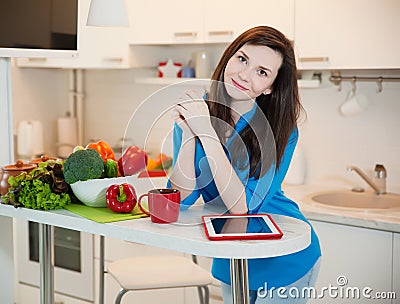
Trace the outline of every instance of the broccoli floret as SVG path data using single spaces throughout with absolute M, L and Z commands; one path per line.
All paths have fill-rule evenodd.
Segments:
M 104 164 L 103 160 L 97 151 L 90 149 L 86 149 L 84 150 L 78 150 L 69 155 L 64 164 L 64 173 L 63 171 L 65 181 L 69 184 L 72 184 L 78 181 L 86 181 L 86 180 L 99 178 L 102 176 L 104 169 Z

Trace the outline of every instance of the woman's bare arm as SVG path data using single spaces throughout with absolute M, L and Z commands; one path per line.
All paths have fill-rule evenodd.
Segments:
M 198 137 L 201 142 L 209 163 L 213 175 L 214 181 L 221 197 L 226 206 L 231 213 L 240 214 L 248 213 L 245 190 L 244 186 L 238 177 L 231 164 L 211 123 L 208 107 L 201 97 L 197 92 L 192 91 L 187 93 L 187 102 L 177 105 L 176 110 L 190 129 L 191 132 Z M 182 159 L 182 164 L 189 160 L 186 157 Z M 192 148 L 188 147 L 189 152 Z M 195 160 L 191 158 L 190 160 Z

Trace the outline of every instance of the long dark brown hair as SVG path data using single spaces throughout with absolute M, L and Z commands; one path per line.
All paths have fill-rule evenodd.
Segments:
M 246 31 L 236 38 L 227 48 L 224 52 L 212 76 L 212 84 L 206 99 L 208 104 L 211 117 L 216 118 L 211 120 L 222 144 L 226 139 L 227 127 L 235 127 L 230 107 L 230 99 L 223 84 L 224 80 L 224 71 L 229 60 L 244 44 L 266 46 L 278 52 L 282 57 L 282 64 L 271 87 L 272 92 L 267 95 L 262 94 L 255 99 L 258 107 L 253 120 L 264 115 L 268 121 L 270 126 L 253 127 L 255 125 L 247 125 L 239 134 L 239 138 L 245 146 L 247 151 L 233 151 L 232 160 L 239 164 L 240 153 L 247 152 L 249 156 L 250 176 L 258 177 L 266 172 L 272 163 L 265 165 L 260 157 L 265 149 L 270 150 L 265 155 L 271 155 L 271 137 L 275 143 L 274 152 L 276 151 L 276 165 L 278 169 L 289 138 L 303 109 L 301 105 L 298 93 L 296 61 L 292 43 L 279 31 L 269 26 L 257 26 Z

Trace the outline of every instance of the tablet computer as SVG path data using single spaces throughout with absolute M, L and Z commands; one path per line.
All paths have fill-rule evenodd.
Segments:
M 255 240 L 260 239 L 278 239 L 284 236 L 282 232 L 269 214 L 255 214 L 253 215 L 208 215 L 202 217 L 206 236 L 211 240 L 247 240 L 251 239 Z

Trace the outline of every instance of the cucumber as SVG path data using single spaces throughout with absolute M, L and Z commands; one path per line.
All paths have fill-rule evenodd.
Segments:
M 111 159 L 108 159 L 105 164 L 105 177 L 108 178 L 113 178 L 118 176 L 118 171 L 117 162 Z

